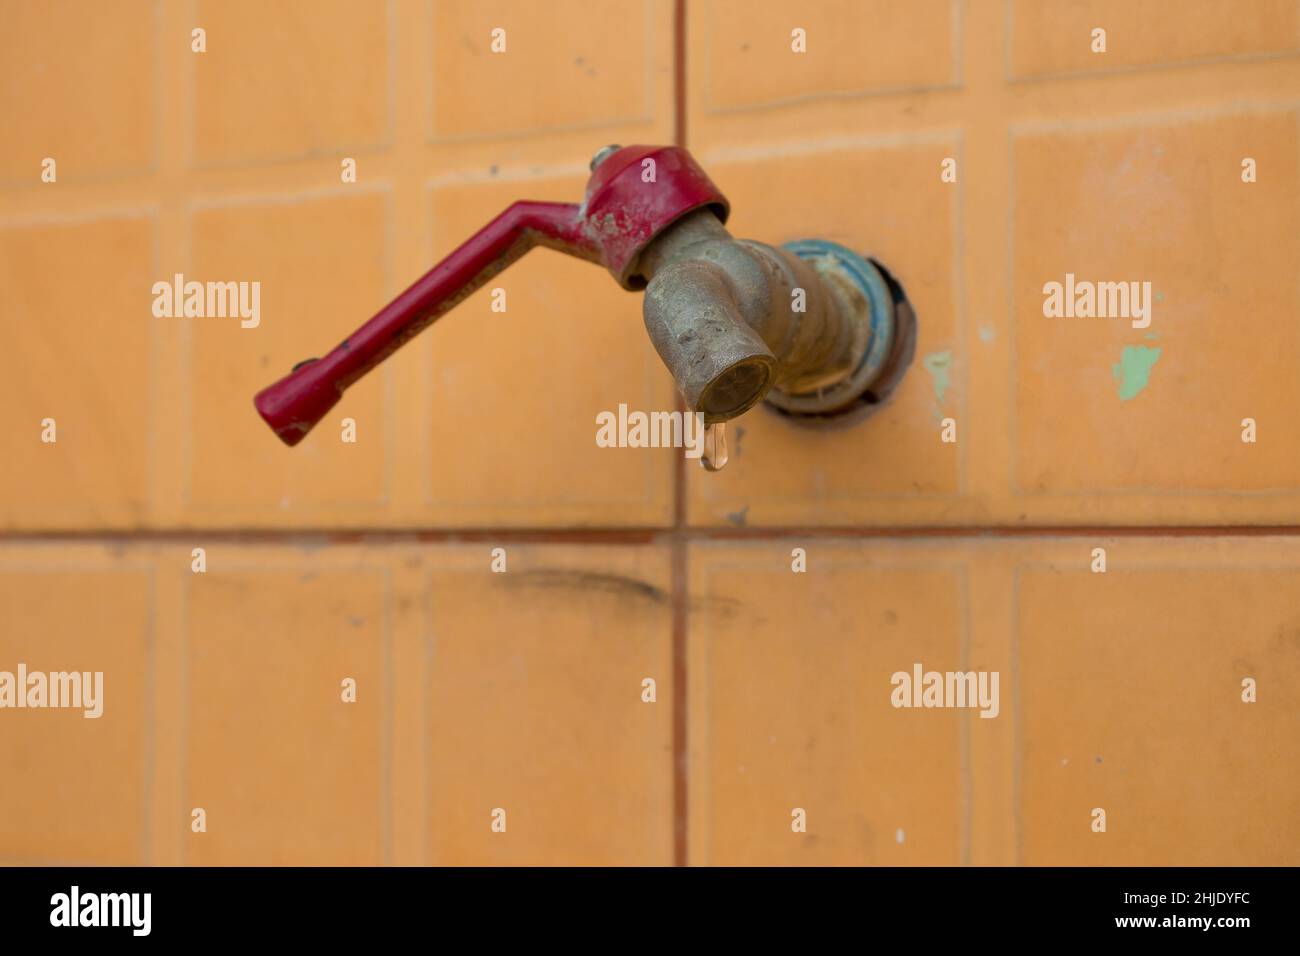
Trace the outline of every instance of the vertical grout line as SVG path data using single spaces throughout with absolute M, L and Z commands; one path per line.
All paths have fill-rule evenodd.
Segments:
M 686 147 L 686 0 L 675 0 L 673 24 L 674 91 L 674 145 Z
M 384 694 L 384 711 L 380 720 L 381 786 L 381 866 L 394 867 L 393 850 L 394 819 L 396 802 L 394 784 L 395 686 L 396 682 L 394 664 L 395 644 L 393 618 L 395 595 L 392 564 L 389 555 L 385 555 L 385 562 L 382 569 L 383 579 L 383 622 L 381 648 Z
M 673 595 L 671 633 L 672 682 L 673 824 L 673 866 L 684 867 L 688 861 L 688 729 L 687 618 L 686 460 L 682 454 L 674 457 L 673 495 L 674 499 L 673 530 L 671 541 L 671 587 Z M 675 0 L 673 20 L 674 97 L 674 145 L 685 146 L 686 124 L 685 110 L 686 54 L 686 0 Z M 677 410 L 685 416 L 686 410 L 682 397 L 675 392 Z
M 421 573 L 425 599 L 422 605 L 423 617 L 423 631 L 421 637 L 421 699 L 420 704 L 421 722 L 420 807 L 421 865 L 427 867 L 431 865 L 430 854 L 430 843 L 429 810 L 431 797 L 430 760 L 432 737 L 433 658 L 435 645 L 434 628 L 434 565 L 422 556 Z
M 157 637 L 158 595 L 158 571 L 156 554 L 151 554 L 148 570 L 148 598 L 146 640 L 147 649 L 145 682 L 147 689 L 145 698 L 144 783 L 142 794 L 143 825 L 141 846 L 142 866 L 157 866 L 154 832 L 154 819 L 156 790 L 158 686 L 157 673 L 158 642 Z
M 959 865 L 966 868 L 972 864 L 974 785 L 972 735 L 974 717 L 970 709 L 964 709 L 960 716 L 961 723 L 959 731 L 960 750 L 959 767 L 961 815 L 959 846 Z M 968 550 L 966 561 L 961 568 L 962 608 L 962 634 L 960 642 L 960 667 L 964 673 L 972 672 L 972 624 L 971 617 L 970 554 Z
M 191 818 L 191 811 L 188 807 L 189 789 L 188 783 L 189 755 L 187 746 L 190 714 L 188 678 L 188 642 L 189 580 L 182 576 L 178 599 L 179 617 L 177 686 L 179 690 L 178 725 L 178 787 L 181 797 L 177 824 L 181 829 L 181 838 L 178 856 L 178 866 L 184 867 L 186 863 L 189 836 L 192 831 L 188 822 Z
M 1020 569 L 1017 565 L 1013 566 L 1010 633 L 1010 660 L 1013 716 L 1012 729 L 1012 777 L 1013 865 L 1019 867 L 1024 866 L 1022 810 L 1022 706 L 1020 676 Z
M 675 866 L 686 866 L 688 859 L 688 785 L 689 763 L 688 739 L 687 604 L 687 538 L 682 531 L 683 523 L 686 458 L 678 455 L 675 466 L 675 529 L 671 546 L 672 630 L 672 706 L 673 802 L 674 839 L 673 860 Z

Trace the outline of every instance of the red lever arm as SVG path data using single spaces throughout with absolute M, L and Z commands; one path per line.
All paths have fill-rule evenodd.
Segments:
M 598 263 L 601 251 L 583 231 L 577 204 L 517 201 L 419 279 L 325 357 L 300 363 L 289 375 L 261 391 L 254 400 L 258 412 L 287 445 L 296 445 L 340 399 L 344 391 L 388 356 L 535 246 L 543 246 Z

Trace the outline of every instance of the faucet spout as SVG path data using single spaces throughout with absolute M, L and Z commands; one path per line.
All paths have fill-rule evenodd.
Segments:
M 852 294 L 796 255 L 761 243 L 733 239 L 716 215 L 709 209 L 697 210 L 670 227 L 645 250 L 636 267 L 648 281 L 642 314 L 650 338 L 674 378 L 691 411 L 703 413 L 706 423 L 721 423 L 741 415 L 774 390 L 811 395 L 832 389 L 852 375 L 870 339 L 861 302 L 851 301 Z
M 748 410 L 766 395 L 776 377 L 777 359 L 760 335 L 745 321 L 733 289 L 724 271 L 717 264 L 701 259 L 687 259 L 671 263 L 658 271 L 647 287 L 643 304 L 644 324 L 655 347 L 675 379 L 690 411 L 703 413 L 706 424 L 728 421 Z

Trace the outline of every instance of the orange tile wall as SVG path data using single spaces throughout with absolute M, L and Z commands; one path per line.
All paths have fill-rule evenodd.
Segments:
M 1300 858 L 1300 4 L 1292 0 L 1111 0 L 614 0 L 608 3 L 289 0 L 0 0 L 0 323 L 0 669 L 104 671 L 105 714 L 0 709 L 0 864 L 1297 864 Z M 599 449 L 592 439 L 599 410 L 673 408 L 675 389 L 642 328 L 639 300 L 589 265 L 541 250 L 504 272 L 505 313 L 481 290 L 357 387 L 302 446 L 282 448 L 251 409 L 254 392 L 338 340 L 513 199 L 576 200 L 592 154 L 607 143 L 684 143 L 731 199 L 734 234 L 773 243 L 825 237 L 879 257 L 906 286 L 920 321 L 916 359 L 893 398 L 865 423 L 816 430 L 757 408 L 732 426 L 732 464 L 710 475 L 670 450 Z M 929 669 L 998 671 L 1001 713 L 891 708 L 889 675 L 920 661 Z M 1042 285 L 1065 276 L 1153 283 L 1152 324 L 1042 316 Z M 261 320 L 154 318 L 151 286 L 172 276 L 261 282 Z M 1115 368 L 1134 348 L 1161 350 L 1144 389 L 1123 397 Z M 939 441 L 941 419 L 957 422 L 957 443 Z M 355 419 L 357 442 L 340 441 L 341 417 Z M 1107 29 L 1107 52 L 1091 52 L 1093 28 Z

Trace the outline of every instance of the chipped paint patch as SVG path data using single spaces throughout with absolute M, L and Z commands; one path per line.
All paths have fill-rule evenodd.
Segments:
M 1161 356 L 1162 348 L 1142 346 L 1126 346 L 1121 355 L 1120 361 L 1112 367 L 1112 375 L 1118 383 L 1118 393 L 1121 401 L 1130 400 L 1142 392 L 1148 385 L 1151 370 Z
M 922 364 L 931 377 L 933 386 L 938 404 L 943 405 L 945 394 L 951 384 L 952 353 L 948 351 L 930 353 L 923 358 Z
M 746 504 L 739 510 L 735 512 L 727 513 L 725 517 L 732 524 L 739 527 L 744 527 L 747 522 L 747 514 L 750 506 Z
M 996 337 L 996 331 L 992 325 L 985 324 L 979 328 L 978 333 L 980 340 L 985 343 L 992 343 Z

